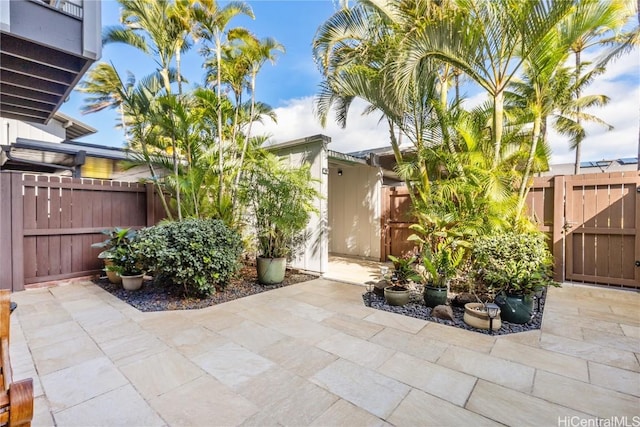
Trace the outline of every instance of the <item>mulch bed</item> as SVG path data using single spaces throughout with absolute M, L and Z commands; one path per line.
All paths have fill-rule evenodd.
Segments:
M 276 286 L 265 286 L 258 283 L 255 265 L 244 265 L 226 287 L 217 291 L 209 297 L 199 298 L 184 296 L 182 287 L 163 283 L 155 283 L 146 279 L 141 289 L 134 291 L 126 291 L 119 285 L 110 283 L 106 277 L 94 280 L 95 284 L 132 306 L 143 312 L 199 309 L 219 304 L 273 289 L 307 281 L 317 278 L 313 275 L 302 273 L 296 270 L 287 270 L 284 282 Z
M 413 295 L 411 302 L 403 306 L 391 306 L 387 304 L 384 297 L 371 292 L 363 294 L 363 300 L 364 304 L 373 308 L 446 325 L 489 335 L 490 330 L 479 329 L 469 326 L 463 321 L 464 311 L 464 307 L 451 305 L 454 315 L 454 320 L 447 320 L 436 318 L 431 316 L 431 308 L 425 306 L 424 302 L 421 301 L 422 295 Z M 534 301 L 534 313 L 531 320 L 525 324 L 515 324 L 502 320 L 502 327 L 498 330 L 493 332 L 493 335 L 503 335 L 540 329 L 547 292 L 545 290 L 542 295 L 538 309 L 537 301 Z

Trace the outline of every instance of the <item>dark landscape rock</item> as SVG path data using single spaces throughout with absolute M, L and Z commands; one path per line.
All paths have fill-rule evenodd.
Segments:
M 432 317 L 439 318 L 437 319 L 451 320 L 455 320 L 454 314 L 452 309 L 450 306 L 444 305 L 439 305 L 435 307 L 434 307 L 431 313 Z
M 184 296 L 182 287 L 164 283 L 160 284 L 149 281 L 144 282 L 142 288 L 136 291 L 126 291 L 119 285 L 112 284 L 105 277 L 93 282 L 97 285 L 139 310 L 144 312 L 174 310 L 200 309 L 273 289 L 277 287 L 287 286 L 317 278 L 317 276 L 301 273 L 295 270 L 287 270 L 284 281 L 281 285 L 269 286 L 264 286 L 258 283 L 255 265 L 242 268 L 224 289 L 220 289 L 209 297 L 199 298 Z
M 483 334 L 490 334 L 489 330 L 476 329 L 463 322 L 464 311 L 464 307 L 451 307 L 454 315 L 454 320 L 450 320 L 440 319 L 432 316 L 432 309 L 425 306 L 421 295 L 413 295 L 411 302 L 403 306 L 391 306 L 387 304 L 384 298 L 373 293 L 369 294 L 364 293 L 363 298 L 364 304 L 373 308 L 404 315 L 424 320 L 451 326 L 472 331 Z M 530 321 L 525 324 L 515 324 L 507 322 L 503 320 L 501 329 L 493 332 L 494 335 L 504 335 L 514 333 L 540 329 L 546 296 L 546 289 L 540 300 L 540 310 L 535 312 Z M 534 303 L 534 310 L 538 305 Z
M 389 286 L 389 282 L 388 282 L 384 279 L 377 282 L 374 282 L 374 292 L 378 295 L 382 297 L 384 296 L 384 288 L 388 286 Z
M 476 297 L 472 294 L 467 292 L 463 292 L 458 294 L 454 297 L 452 301 L 452 305 L 460 307 L 465 307 L 463 306 L 467 303 L 475 302 L 478 302 Z

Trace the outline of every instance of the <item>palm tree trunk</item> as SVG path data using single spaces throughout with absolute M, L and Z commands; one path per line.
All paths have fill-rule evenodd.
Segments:
M 245 155 L 247 150 L 249 141 L 251 136 L 253 119 L 254 119 L 255 109 L 255 85 L 257 72 L 255 70 L 252 74 L 251 85 L 251 101 L 250 114 L 248 128 L 246 136 L 244 141 L 237 173 L 234 187 L 233 191 L 235 195 L 241 179 L 242 174 Z
M 529 154 L 524 171 L 522 176 L 522 180 L 520 184 L 519 194 L 516 212 L 516 219 L 520 218 L 525 203 L 526 191 L 528 184 L 529 177 L 535 156 L 538 141 L 540 137 L 542 120 L 540 116 L 536 114 L 534 120 L 532 140 Z
M 492 167 L 495 169 L 498 165 L 501 158 L 501 144 L 503 132 L 504 114 L 504 93 L 501 88 L 493 97 L 494 102 L 493 123 L 493 133 L 494 155 Z
M 580 98 L 581 91 L 580 90 L 579 80 L 581 71 L 580 69 L 581 65 L 581 56 L 580 51 L 575 51 L 575 73 L 576 95 L 576 100 Z M 576 175 L 580 174 L 581 151 L 581 147 L 582 139 L 581 135 L 576 135 L 575 157 L 574 174 Z M 578 104 L 576 107 L 576 121 L 578 129 L 580 128 L 581 124 L 581 116 L 580 118 L 581 110 Z
M 177 147 L 175 135 L 172 135 L 172 153 L 174 173 L 176 190 L 176 201 L 178 212 L 178 220 L 181 222 L 182 218 L 181 196 L 178 164 L 177 151 Z
M 218 201 L 218 205 L 221 206 L 223 193 L 223 131 L 222 126 L 221 83 L 221 71 L 220 67 L 221 61 L 221 42 L 219 32 L 216 32 L 216 45 L 217 71 L 217 88 L 216 88 L 218 100 L 217 118 L 219 146 L 219 178 Z
M 161 187 L 158 183 L 158 177 L 151 161 L 146 142 L 143 136 L 140 139 L 141 147 L 151 175 L 154 186 L 159 196 L 164 209 L 168 219 L 172 221 L 173 217 L 169 208 L 163 192 Z
M 177 74 L 178 92 L 179 95 L 182 95 L 182 86 L 181 65 L 181 54 L 182 42 L 182 38 L 178 43 L 178 45 L 176 49 L 176 70 Z

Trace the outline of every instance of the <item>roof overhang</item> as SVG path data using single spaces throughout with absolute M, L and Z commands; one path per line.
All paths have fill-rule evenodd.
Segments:
M 74 87 L 93 62 L 92 60 L 74 55 L 15 36 L 5 32 L 0 32 L 0 116 L 23 121 L 39 123 L 47 123 L 53 116 L 70 94 Z
M 97 131 L 96 129 L 78 120 L 60 112 L 56 112 L 53 117 L 56 120 L 60 122 L 63 126 L 66 132 L 66 140 L 72 140 L 96 133 Z

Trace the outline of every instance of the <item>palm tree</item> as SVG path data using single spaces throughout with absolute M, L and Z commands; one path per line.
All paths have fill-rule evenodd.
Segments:
M 215 0 L 200 0 L 199 5 L 193 9 L 193 14 L 194 18 L 197 23 L 196 33 L 198 37 L 204 39 L 205 41 L 213 44 L 212 48 L 216 59 L 216 64 L 221 64 L 225 30 L 231 20 L 235 17 L 241 14 L 254 18 L 252 9 L 244 3 L 240 2 L 231 2 L 220 8 Z M 222 153 L 223 145 L 223 134 L 222 111 L 218 109 L 217 122 L 219 149 L 219 168 L 221 172 L 223 168 L 223 157 Z M 218 104 L 221 105 L 222 91 L 221 93 L 222 79 L 222 69 L 219 65 L 217 68 L 216 90 L 218 95 Z M 220 174 L 219 181 L 219 189 L 218 198 L 221 203 L 224 190 L 223 178 Z M 204 49 L 204 53 L 208 54 L 210 50 Z
M 130 72 L 126 83 L 111 64 L 99 63 L 96 67 L 89 71 L 78 90 L 95 96 L 86 98 L 83 111 L 90 113 L 100 111 L 106 108 L 120 108 L 123 127 L 127 136 L 127 145 L 131 148 L 140 147 L 142 159 L 148 167 L 152 181 L 155 186 L 168 218 L 172 220 L 172 214 L 169 208 L 159 183 L 159 176 L 154 167 L 153 156 L 149 148 L 149 144 L 154 128 L 149 120 L 155 107 L 155 99 L 162 86 L 161 82 L 162 77 L 155 73 L 138 82 Z M 170 79 L 174 76 L 170 75 Z
M 574 100 L 580 99 L 583 86 L 580 82 L 583 75 L 584 65 L 582 61 L 582 53 L 589 48 L 602 43 L 604 34 L 608 32 L 616 32 L 622 28 L 628 19 L 628 2 L 623 0 L 610 0 L 605 2 L 598 0 L 583 0 L 577 2 L 575 12 L 567 16 L 561 22 L 559 26 L 560 35 L 569 43 L 569 50 L 574 54 L 575 62 L 574 74 L 575 90 Z M 574 133 L 571 143 L 571 148 L 575 149 L 575 157 L 574 174 L 580 174 L 581 145 L 585 135 L 581 125 L 582 107 L 578 101 L 575 106 L 575 114 L 577 128 L 583 131 Z
M 122 7 L 120 25 L 106 27 L 103 32 L 103 43 L 124 43 L 134 47 L 147 54 L 151 55 L 158 65 L 158 71 L 162 77 L 166 94 L 171 94 L 171 64 L 175 58 L 180 65 L 180 56 L 182 51 L 188 49 L 190 45 L 187 38 L 191 32 L 191 20 L 188 13 L 185 17 L 184 13 L 189 11 L 188 2 L 181 1 L 177 3 L 172 3 L 168 0 L 118 0 Z M 179 94 L 182 90 L 181 78 L 178 70 Z M 178 169 L 178 160 L 174 154 L 174 171 Z M 173 152 L 177 152 L 177 147 L 173 144 Z M 180 198 L 178 186 L 176 197 Z M 180 209 L 178 213 L 181 220 Z M 170 110 L 167 114 L 173 114 Z
M 167 93 L 171 93 L 170 68 L 177 53 L 188 46 L 185 30 L 184 21 L 176 19 L 175 5 L 168 0 L 118 0 L 122 7 L 121 12 L 121 25 L 105 27 L 103 31 L 103 44 L 116 43 L 124 43 L 136 48 L 149 55 L 156 61 L 159 71 L 163 78 L 164 88 Z
M 567 49 L 558 40 L 557 33 L 549 33 L 550 40 L 544 44 L 543 51 L 538 51 L 528 57 L 524 63 L 522 80 L 515 79 L 510 84 L 509 88 L 513 92 L 506 92 L 507 105 L 518 108 L 520 116 L 532 124 L 529 142 L 522 145 L 529 147 L 518 192 L 518 204 L 516 210 L 516 217 L 520 216 L 524 207 L 529 178 L 538 150 L 539 144 L 545 142 L 547 117 L 552 114 L 558 97 L 556 78 L 561 72 L 561 67 L 568 55 Z
M 243 166 L 250 138 L 252 137 L 252 125 L 256 116 L 256 84 L 257 76 L 263 65 L 269 60 L 273 65 L 276 59 L 276 52 L 285 52 L 285 48 L 273 38 L 268 37 L 260 40 L 251 35 L 246 35 L 243 39 L 244 42 L 240 48 L 241 52 L 246 59 L 249 65 L 249 89 L 251 96 L 251 104 L 249 114 L 248 128 L 246 133 L 241 151 L 240 160 L 234 186 L 232 193 L 236 192 L 242 176 Z
M 504 94 L 508 85 L 521 69 L 524 60 L 544 43 L 549 33 L 555 31 L 556 25 L 572 11 L 572 2 L 506 0 L 502 1 L 480 0 L 459 0 L 457 13 L 443 15 L 441 19 L 436 19 L 423 26 L 418 26 L 403 39 L 395 66 L 397 90 L 406 91 L 427 58 L 435 58 L 462 71 L 484 89 L 493 101 L 492 132 L 493 156 L 492 167 L 497 167 L 501 159 L 504 128 Z
M 82 114 L 87 114 L 101 111 L 106 109 L 115 108 L 119 110 L 121 125 L 124 133 L 125 141 L 128 137 L 125 123 L 122 90 L 122 82 L 113 65 L 101 62 L 89 70 L 84 79 L 76 86 L 75 90 L 84 93 L 92 95 L 85 99 L 85 103 L 82 109 Z

